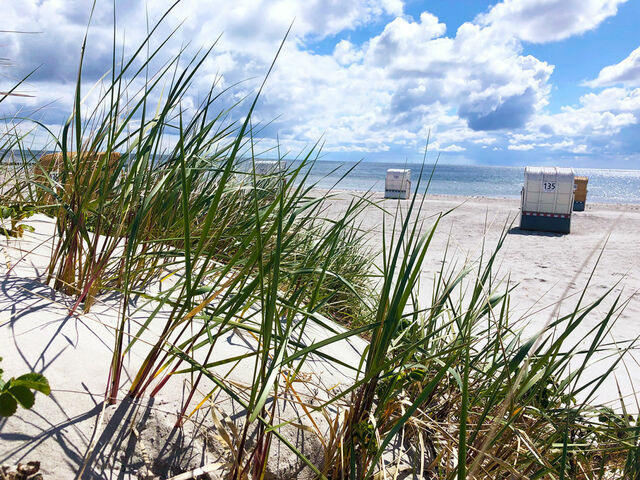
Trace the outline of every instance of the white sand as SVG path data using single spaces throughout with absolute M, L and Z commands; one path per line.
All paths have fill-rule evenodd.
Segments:
M 101 411 L 117 315 L 116 300 L 105 300 L 86 315 L 68 316 L 70 300 L 38 282 L 47 262 L 46 237 L 52 233 L 51 224 L 39 216 L 29 222 L 36 226 L 36 233 L 19 242 L 13 241 L 1 251 L 0 312 L 0 354 L 6 375 L 17 375 L 29 370 L 42 372 L 50 379 L 53 394 L 48 398 L 38 394 L 35 408 L 0 422 L 0 464 L 41 459 L 46 478 L 72 478 L 82 462 Z M 613 295 L 621 292 L 629 302 L 611 333 L 619 341 L 640 336 L 640 297 L 634 293 L 640 286 L 640 206 L 589 205 L 586 211 L 573 214 L 571 235 L 523 233 L 516 229 L 509 233 L 499 257 L 499 271 L 520 285 L 512 295 L 513 319 L 520 317 L 528 332 L 534 333 L 552 317 L 555 303 L 564 298 L 559 311 L 566 312 L 574 305 L 605 242 L 609 238 L 591 284 L 590 296 L 602 294 L 617 283 Z M 449 258 L 461 267 L 465 260 L 478 258 L 484 238 L 489 249 L 494 246 L 505 223 L 515 219 L 517 224 L 518 204 L 516 200 L 429 196 L 424 206 L 422 219 L 457 206 L 442 222 L 423 268 L 421 297 L 428 300 L 431 282 L 449 241 Z M 145 430 L 150 437 L 176 442 L 156 432 L 169 432 L 184 391 L 181 381 L 175 379 L 146 412 L 153 411 L 156 428 Z M 349 383 L 349 374 L 316 359 L 309 374 L 317 379 L 313 383 L 328 386 Z M 237 354 L 253 347 L 232 333 L 216 351 L 214 360 Z M 371 205 L 363 219 L 363 226 L 373 231 L 372 242 L 379 243 L 382 234 L 380 210 Z M 365 345 L 361 340 L 335 347 L 345 361 L 357 365 L 358 351 Z M 85 478 L 131 478 L 109 469 L 119 466 L 103 458 L 104 466 L 89 472 Z M 345 192 L 330 203 L 330 215 L 337 215 L 344 210 L 350 194 Z M 234 371 L 233 380 L 246 383 L 250 381 L 252 368 L 246 365 Z M 633 393 L 624 368 L 618 368 L 616 375 L 626 393 Z M 127 363 L 133 372 L 146 349 L 141 344 Z M 602 402 L 617 396 L 613 377 L 603 390 Z M 640 370 L 630 358 L 628 365 L 634 383 L 640 386 Z M 19 249 L 28 252 L 44 241 L 43 245 L 36 248 L 7 275 L 8 270 L 20 258 Z M 329 333 L 318 330 L 306 332 L 309 338 L 322 338 Z M 387 200 L 382 204 L 392 212 L 398 202 Z M 596 311 L 600 316 L 611 302 L 607 301 Z M 119 414 L 112 406 L 106 419 Z M 635 406 L 635 395 L 627 399 L 627 405 Z M 144 466 L 145 460 L 136 458 L 138 469 Z M 136 313 L 139 320 L 144 318 L 145 309 Z M 584 326 L 595 324 L 595 314 Z M 230 413 L 236 407 L 223 407 Z M 300 392 L 311 397 L 315 392 Z
M 181 403 L 188 393 L 188 375 L 175 376 L 152 402 L 145 398 L 134 403 L 140 407 L 136 414 L 129 405 L 109 407 L 96 431 L 102 408 L 118 315 L 118 298 L 103 298 L 87 313 L 68 314 L 74 300 L 54 291 L 40 282 L 46 268 L 53 230 L 52 220 L 38 214 L 27 222 L 36 228 L 35 233 L 27 233 L 22 240 L 5 242 L 0 252 L 0 356 L 4 357 L 1 364 L 7 378 L 31 371 L 43 373 L 51 383 L 52 393 L 49 397 L 37 393 L 34 409 L 27 411 L 20 409 L 16 415 L 0 421 L 0 465 L 36 460 L 41 462 L 45 478 L 73 478 L 80 469 L 92 440 L 99 442 L 94 459 L 82 478 L 138 478 L 145 469 L 175 474 L 208 462 L 222 462 L 226 452 L 220 450 L 220 441 L 210 439 L 215 433 L 206 407 L 187 424 L 186 441 L 177 440 L 173 429 Z M 294 382 L 294 388 L 300 400 L 312 404 L 327 398 L 327 390 L 345 388 L 353 383 L 355 372 L 339 368 L 319 356 L 310 355 L 300 373 L 305 382 Z M 127 357 L 120 398 L 124 398 L 131 379 L 162 327 L 167 314 L 161 312 L 142 341 L 138 342 Z M 234 357 L 255 351 L 255 338 L 238 330 L 233 330 L 218 339 L 211 362 Z M 214 368 L 219 378 L 235 382 L 239 391 L 252 382 L 255 359 L 251 358 Z M 274 442 L 272 467 L 280 478 L 305 478 L 298 460 L 287 448 Z M 366 343 L 357 336 L 323 348 L 324 352 L 356 367 Z M 291 426 L 280 430 L 291 442 L 300 444 L 313 461 L 321 464 L 323 454 L 313 435 Z M 295 400 L 279 402 L 275 424 L 290 420 L 298 424 L 309 423 L 304 412 Z M 241 407 L 219 392 L 213 397 L 220 419 L 224 413 L 240 424 L 244 418 Z M 302 337 L 303 343 L 310 344 L 336 334 L 309 323 Z M 144 321 L 154 306 L 138 301 L 139 309 L 131 314 L 131 329 Z M 190 404 L 189 413 L 214 386 L 205 378 Z M 127 459 L 126 474 L 119 451 L 124 451 L 130 441 L 137 444 Z M 313 420 L 320 426 L 327 428 L 322 414 L 316 413 Z M 133 440 L 129 424 L 135 424 L 140 437 Z M 121 436 L 121 444 L 114 450 L 113 439 Z M 154 462 L 144 458 L 161 456 L 162 462 Z M 344 331 L 341 327 L 326 321 L 337 332 Z
M 461 268 L 466 260 L 478 260 L 484 244 L 485 252 L 492 252 L 504 228 L 510 230 L 498 257 L 498 276 L 519 284 L 511 295 L 512 321 L 519 321 L 529 335 L 535 335 L 550 319 L 571 312 L 584 288 L 600 254 L 602 255 L 590 283 L 584 306 L 612 289 L 611 294 L 585 321 L 579 333 L 583 334 L 600 320 L 619 293 L 628 303 L 611 330 L 611 337 L 617 342 L 634 339 L 640 335 L 640 222 L 640 205 L 587 204 L 585 212 L 573 212 L 569 235 L 539 232 L 526 232 L 519 229 L 519 200 L 476 197 L 471 198 L 428 194 L 419 217 L 429 227 L 440 212 L 453 211 L 441 220 L 422 270 L 421 283 L 421 301 L 429 303 L 434 275 L 439 270 L 448 243 L 448 265 Z M 640 396 L 634 395 L 633 384 L 640 392 L 640 369 L 633 355 L 627 355 L 626 365 L 621 365 L 602 388 L 596 401 L 604 403 L 618 398 L 616 378 L 626 398 L 627 407 L 633 411 L 640 411 Z M 367 206 L 362 228 L 372 230 L 372 243 L 380 244 L 382 236 L 382 215 L 377 207 Z M 342 192 L 330 203 L 329 214 L 335 216 L 344 210 L 351 195 L 361 195 L 354 192 Z M 382 203 L 387 211 L 393 213 L 398 206 L 404 211 L 409 201 L 383 200 L 383 194 L 373 194 L 373 200 Z M 593 373 L 605 371 L 610 362 L 592 362 Z M 387 242 L 391 239 L 391 229 L 387 227 Z

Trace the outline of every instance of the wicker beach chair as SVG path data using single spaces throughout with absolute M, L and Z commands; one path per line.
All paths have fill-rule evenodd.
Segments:
M 49 178 L 55 182 L 59 182 L 64 168 L 62 153 L 49 153 L 42 155 L 34 167 L 34 179 L 36 183 L 51 188 L 52 186 Z M 86 156 L 83 160 L 91 160 L 88 162 L 83 162 L 83 166 L 95 166 L 95 168 L 91 168 L 75 173 L 81 175 L 80 183 L 89 186 L 93 185 L 97 179 L 101 169 L 107 168 L 111 172 L 116 170 L 121 155 L 117 152 L 112 152 L 109 156 L 108 162 L 104 162 L 106 152 L 94 153 L 82 152 L 81 155 Z M 48 204 L 52 204 L 57 203 L 51 193 L 41 190 L 39 201 Z M 65 185 L 60 184 L 56 185 L 57 189 L 68 190 L 74 183 L 75 178 L 65 178 Z M 72 152 L 68 155 L 73 162 L 76 156 L 76 152 Z

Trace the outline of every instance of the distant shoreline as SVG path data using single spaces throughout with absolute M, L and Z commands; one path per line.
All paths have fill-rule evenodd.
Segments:
M 422 178 L 418 187 L 419 169 L 409 164 L 387 163 L 362 163 L 355 166 L 338 162 L 323 161 L 314 164 L 309 174 L 309 182 L 317 184 L 318 188 L 327 189 L 337 183 L 335 188 L 362 192 L 370 190 L 383 194 L 387 168 L 407 168 L 411 170 L 411 190 L 423 193 L 430 179 L 428 194 L 469 197 L 481 197 L 519 200 L 524 178 L 524 168 L 516 167 L 452 166 L 438 165 L 432 176 L 429 168 L 422 170 Z M 622 170 L 591 170 L 574 168 L 575 175 L 585 175 L 589 177 L 587 202 L 602 204 L 640 204 L 640 171 Z
M 474 200 L 487 201 L 488 204 L 492 202 L 503 205 L 506 202 L 512 202 L 514 208 L 520 208 L 520 196 L 515 196 L 511 197 L 503 196 L 469 195 L 421 193 L 417 195 L 420 198 L 424 197 L 428 200 L 457 201 L 461 203 L 467 203 Z M 593 209 L 598 210 L 640 210 L 640 203 L 610 202 L 601 202 L 597 201 L 591 202 L 587 199 L 586 207 L 588 211 Z M 330 193 L 339 195 L 362 196 L 366 191 L 351 189 L 344 189 L 337 187 L 334 189 L 314 188 L 313 191 L 321 194 Z M 370 192 L 375 200 L 384 200 L 384 192 L 372 191 Z M 401 203 L 406 204 L 411 200 L 400 200 Z M 397 201 L 392 199 L 385 199 L 390 202 Z
M 523 175 L 523 167 L 470 165 L 466 166 L 439 164 L 435 173 L 427 195 L 436 198 L 464 199 L 479 198 L 519 201 Z M 369 190 L 383 196 L 385 169 L 404 165 L 412 170 L 412 190 L 416 189 L 418 171 L 414 168 L 422 165 L 375 162 L 365 162 L 354 168 L 355 163 L 326 160 L 319 160 L 311 170 L 307 184 L 316 184 L 319 190 L 327 190 L 337 182 L 336 190 L 357 192 L 361 194 Z M 577 174 L 587 174 L 590 179 L 587 198 L 587 206 L 623 205 L 640 206 L 640 170 L 588 169 L 573 168 Z M 431 172 L 428 165 L 420 185 L 422 191 Z M 2 162 L 2 166 L 6 168 L 21 167 L 21 163 Z M 344 178 L 340 179 L 350 168 L 354 169 Z M 299 162 L 288 160 L 287 165 L 295 164 Z
M 640 282 L 640 204 L 615 204 L 587 202 L 585 211 L 572 213 L 570 234 L 520 230 L 520 203 L 518 199 L 493 198 L 480 196 L 470 197 L 439 194 L 420 196 L 414 206 L 414 214 L 426 233 L 438 218 L 439 223 L 423 265 L 419 295 L 426 305 L 433 295 L 433 280 L 442 267 L 445 254 L 449 260 L 448 268 L 461 268 L 465 262 L 474 262 L 483 252 L 491 252 L 500 240 L 502 232 L 506 233 L 503 246 L 497 259 L 496 282 L 506 279 L 518 286 L 511 294 L 512 321 L 526 328 L 527 334 L 534 335 L 554 315 L 553 308 L 558 303 L 560 315 L 570 313 L 588 280 L 591 285 L 589 293 L 595 296 L 613 288 L 613 298 L 620 293 L 627 303 L 609 334 L 618 341 L 627 341 L 640 333 L 636 320 L 640 314 L 640 293 L 635 293 Z M 371 245 L 380 248 L 385 237 L 387 246 L 392 244 L 393 217 L 398 211 L 407 212 L 412 200 L 383 199 L 384 194 L 373 192 L 371 204 L 364 208 L 360 228 L 369 234 Z M 350 204 L 351 195 L 360 196 L 362 192 L 336 189 L 327 201 L 326 216 L 340 219 Z M 598 401 L 607 402 L 617 400 L 617 388 L 612 375 L 600 392 Z M 626 379 L 620 379 L 622 392 L 629 395 L 628 409 L 635 406 L 633 392 Z M 640 370 L 632 372 L 633 385 L 640 385 Z M 387 212 L 385 228 L 385 216 L 381 207 Z M 319 195 L 327 191 L 315 190 Z

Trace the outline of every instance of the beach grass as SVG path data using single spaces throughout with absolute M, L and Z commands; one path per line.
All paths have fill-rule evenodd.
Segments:
M 153 72 L 152 61 L 171 39 L 155 39 L 159 23 L 128 59 L 119 62 L 114 42 L 113 63 L 96 105 L 83 104 L 81 57 L 71 115 L 59 134 L 34 121 L 34 129 L 46 129 L 59 162 L 55 170 L 34 171 L 41 154 L 26 147 L 30 139 L 10 128 L 3 135 L 5 167 L 16 169 L 4 182 L 1 201 L 14 230 L 31 212 L 45 212 L 56 220 L 56 235 L 45 282 L 76 300 L 72 310 L 89 310 L 101 295 L 117 292 L 121 305 L 104 401 L 157 395 L 169 382 L 187 379 L 190 385 L 176 420 L 176 428 L 218 391 L 243 406 L 243 421 L 228 462 L 228 478 L 264 478 L 272 444 L 279 441 L 319 478 L 348 479 L 391 478 L 402 469 L 419 478 L 552 478 L 556 479 L 635 478 L 640 474 L 640 432 L 636 415 L 591 403 L 605 379 L 635 343 L 612 344 L 606 337 L 626 301 L 617 296 L 594 323 L 611 291 L 593 299 L 586 288 L 569 314 L 553 315 L 536 336 L 527 337 L 511 316 L 510 295 L 515 286 L 496 273 L 496 262 L 508 228 L 485 256 L 458 266 L 446 257 L 434 279 L 431 300 L 426 306 L 418 301 L 423 264 L 444 212 L 429 223 L 418 214 L 426 197 L 414 195 L 405 207 L 389 212 L 379 205 L 389 235 L 378 252 L 371 249 L 359 218 L 372 198 L 356 194 L 340 215 L 329 217 L 324 209 L 333 192 L 320 193 L 307 180 L 308 166 L 318 159 L 319 144 L 309 149 L 295 166 L 266 175 L 256 173 L 256 143 L 252 115 L 260 99 L 260 89 L 238 121 L 222 100 L 229 92 L 214 85 L 195 110 L 184 111 L 182 104 L 211 49 L 186 60 L 184 51 Z M 313 355 L 349 373 L 355 379 L 346 389 L 326 391 L 315 406 L 300 400 L 296 383 Z M 304 429 L 319 437 L 325 460 L 318 465 L 282 434 L 276 404 L 291 398 L 304 409 Z M 214 359 L 217 344 L 233 329 L 253 338 L 255 347 L 240 358 Z M 368 340 L 358 365 L 348 365 L 326 349 L 356 335 Z M 213 367 L 232 366 L 240 361 L 253 361 L 248 390 L 222 380 Z M 132 382 L 123 381 L 124 362 L 138 362 L 128 355 L 139 341 L 147 345 L 145 357 L 133 366 Z M 154 308 L 142 324 L 132 322 L 129 312 L 139 297 Z M 583 377 L 591 360 L 600 354 L 611 357 L 606 371 L 594 377 Z M 329 332 L 322 341 L 303 341 L 305 331 L 313 326 Z M 333 328 L 331 319 L 349 328 Z M 380 254 L 377 274 L 373 263 Z

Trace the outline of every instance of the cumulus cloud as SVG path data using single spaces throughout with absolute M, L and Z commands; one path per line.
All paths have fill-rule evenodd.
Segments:
M 460 116 L 467 119 L 470 127 L 474 130 L 485 130 L 516 129 L 523 126 L 534 111 L 536 93 L 532 88 L 528 88 L 521 94 L 513 95 L 503 99 L 494 95 L 489 99 L 485 98 L 481 98 L 477 101 L 468 102 L 461 105 L 459 112 Z
M 174 52 L 183 44 L 190 42 L 197 48 L 210 45 L 221 34 L 220 50 L 248 53 L 254 57 L 271 56 L 293 21 L 292 38 L 298 41 L 309 38 L 318 39 L 374 21 L 383 15 L 402 15 L 403 5 L 399 0 L 355 0 L 350 2 L 314 0 L 299 2 L 295 0 L 237 0 L 231 4 L 220 0 L 184 0 L 170 12 L 161 32 L 168 34 L 176 25 L 182 24 L 175 36 L 177 40 Z M 41 32 L 28 38 L 13 36 L 7 53 L 24 69 L 40 64 L 42 78 L 71 79 L 76 73 L 81 42 L 89 19 L 90 4 L 83 0 L 24 0 L 3 5 L 3 21 L 14 29 Z M 99 2 L 91 21 L 87 64 L 88 69 L 95 67 L 102 73 L 110 66 L 113 10 L 110 2 Z M 131 46 L 137 46 L 146 34 L 147 5 L 144 1 L 117 2 L 118 37 Z M 156 0 L 148 9 L 152 26 L 175 0 Z
M 363 55 L 362 50 L 358 49 L 354 44 L 347 40 L 343 39 L 337 43 L 334 49 L 333 55 L 336 60 L 342 65 L 347 65 L 353 63 L 362 59 Z
M 522 151 L 526 151 L 534 149 L 537 146 L 534 144 L 509 144 L 507 148 L 509 149 L 507 150 Z
M 601 112 L 611 111 L 618 112 L 640 112 L 640 88 L 633 89 L 615 88 L 607 88 L 598 93 L 591 93 L 583 95 L 580 99 L 580 103 L 584 106 L 583 108 L 590 111 Z
M 562 40 L 574 35 L 580 34 L 594 29 L 606 19 L 616 14 L 619 5 L 628 0 L 505 0 L 493 6 L 487 13 L 478 16 L 476 22 L 485 25 L 490 25 L 494 28 L 528 42 L 541 43 Z
M 565 139 L 555 142 L 529 143 L 510 143 L 507 148 L 508 150 L 517 151 L 526 151 L 543 148 L 555 151 L 561 151 L 573 153 L 585 153 L 587 150 L 587 146 L 583 144 L 576 145 L 573 140 L 565 138 Z
M 423 47 L 433 39 L 442 36 L 446 30 L 446 25 L 439 22 L 438 18 L 427 12 L 423 12 L 420 17 L 419 21 L 415 22 L 400 17 L 387 24 L 382 33 L 369 41 L 369 48 L 370 62 L 379 66 L 390 66 L 400 70 L 411 70 L 415 62 L 419 62 L 425 54 Z
M 490 145 L 494 149 L 528 150 L 536 148 L 577 152 L 586 145 L 582 137 L 612 135 L 638 123 L 640 90 L 610 89 L 582 96 L 580 106 L 566 107 L 554 115 L 546 112 L 554 66 L 524 52 L 523 42 L 549 42 L 588 31 L 616 12 L 621 0 L 505 0 L 453 32 L 434 14 L 424 11 L 417 19 L 405 15 L 401 0 L 308 1 L 282 0 L 239 0 L 233 3 L 209 0 L 185 0 L 168 16 L 158 35 L 159 40 L 181 23 L 158 66 L 185 45 L 188 54 L 222 36 L 197 77 L 185 106 L 194 105 L 215 80 L 223 87 L 233 86 L 230 102 L 254 94 L 294 16 L 293 27 L 261 99 L 254 121 L 264 126 L 260 133 L 267 143 L 279 137 L 284 149 L 301 149 L 324 137 L 326 152 L 420 151 L 430 131 L 436 147 L 449 152 L 473 151 Z M 27 86 L 34 99 L 13 98 L 3 103 L 3 108 L 43 107 L 51 122 L 60 122 L 69 114 L 81 43 L 89 13 L 83 0 L 26 0 L 5 6 L 6 21 L 17 29 L 42 31 L 36 36 L 6 36 L 7 55 L 17 63 L 16 75 L 21 75 L 38 65 L 40 69 Z M 84 75 L 86 89 L 111 67 L 112 11 L 102 4 L 92 21 Z M 146 34 L 144 1 L 118 2 L 118 48 L 129 52 Z M 631 58 L 601 71 L 602 83 L 629 76 Z M 152 25 L 173 0 L 158 0 L 148 5 Z M 375 24 L 380 33 L 360 42 L 350 32 Z M 319 43 L 331 46 L 317 53 Z M 602 72 L 619 66 L 612 74 Z
M 623 60 L 616 64 L 605 67 L 600 71 L 598 77 L 592 81 L 586 82 L 586 86 L 597 87 L 604 87 L 618 85 L 622 85 L 630 87 L 640 87 L 640 46 L 633 51 Z
M 423 121 L 423 108 L 439 103 L 457 106 L 459 116 L 467 121 L 472 130 L 480 131 L 522 127 L 534 112 L 544 106 L 549 89 L 547 82 L 553 70 L 552 66 L 531 56 L 520 55 L 521 46 L 511 37 L 501 36 L 492 28 L 466 23 L 459 28 L 454 37 L 444 37 L 445 28 L 433 15 L 423 14 L 418 22 L 410 22 L 405 19 L 398 19 L 388 24 L 382 34 L 371 39 L 364 57 L 365 63 L 385 70 L 388 77 L 397 81 L 397 87 L 393 93 L 391 109 L 403 123 Z
M 598 93 L 591 93 L 581 96 L 579 106 L 565 106 L 556 114 L 543 113 L 538 115 L 528 124 L 528 133 L 510 135 L 508 149 L 524 151 L 536 148 L 569 152 L 577 154 L 596 153 L 611 150 L 611 145 L 618 143 L 616 148 L 621 152 L 630 147 L 630 154 L 637 147 L 631 142 L 621 142 L 616 138 L 631 128 L 637 136 L 640 123 L 640 89 L 630 90 L 619 88 L 610 88 Z
M 441 147 L 438 151 L 447 152 L 459 152 L 466 151 L 466 148 L 455 144 L 451 144 L 451 145 L 445 147 Z
M 541 115 L 537 118 L 532 126 L 539 131 L 572 137 L 583 136 L 610 136 L 620 132 L 622 128 L 636 124 L 640 115 L 640 89 L 629 91 L 622 89 L 608 89 L 597 94 L 591 93 L 580 97 L 581 106 L 577 107 L 565 106 L 559 113 Z

